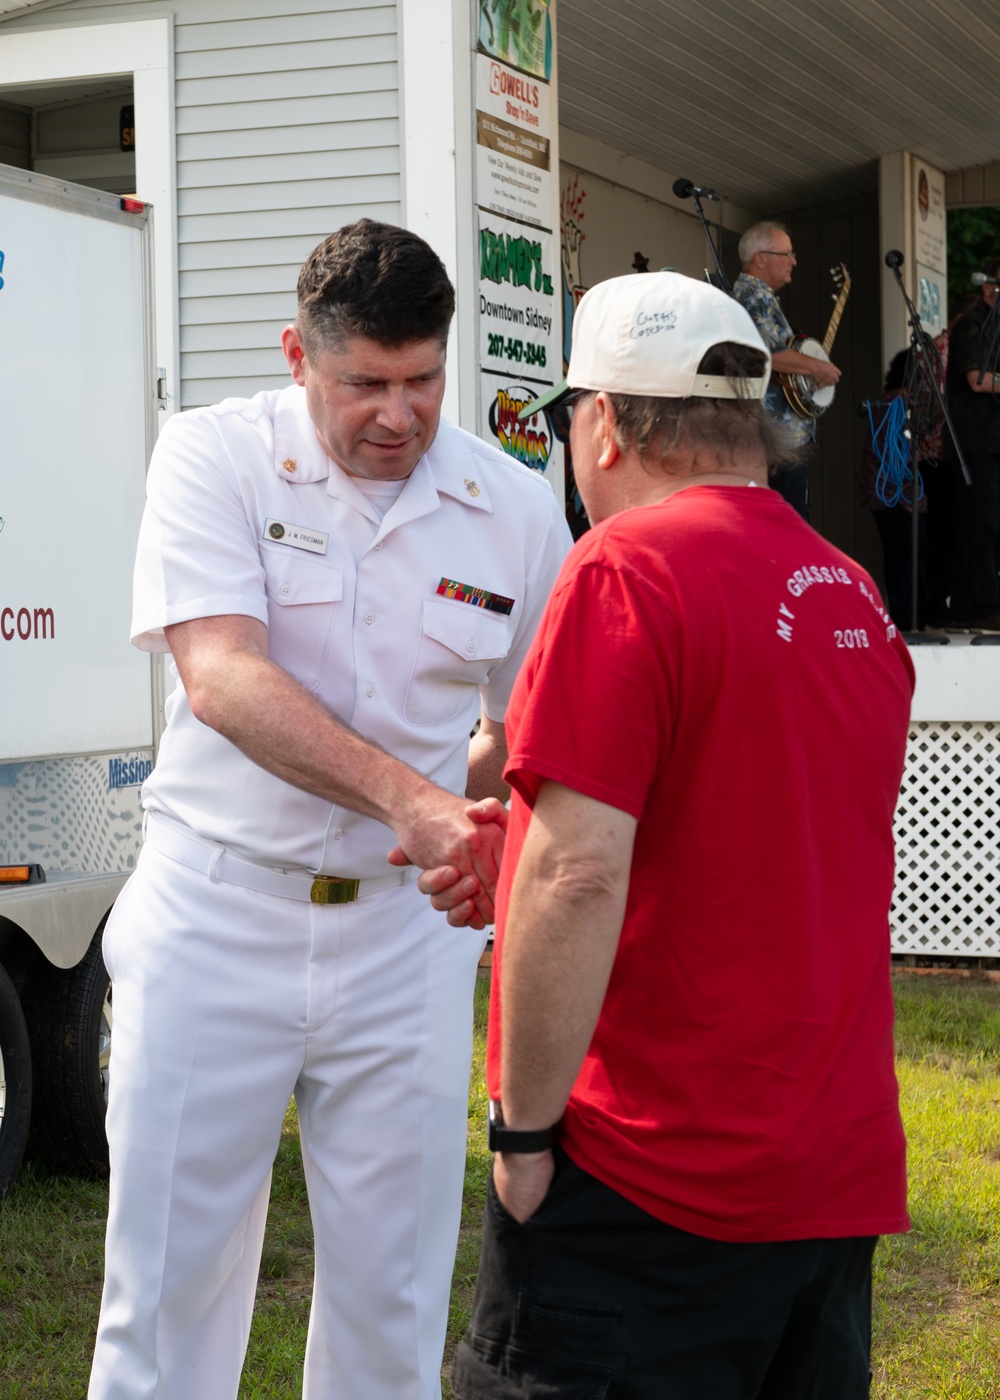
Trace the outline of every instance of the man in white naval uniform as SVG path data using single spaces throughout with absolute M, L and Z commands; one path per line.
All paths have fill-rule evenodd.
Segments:
M 552 491 L 540 477 L 439 418 L 454 294 L 442 263 L 415 234 L 363 220 L 332 235 L 311 254 L 300 274 L 297 322 L 282 334 L 293 385 L 179 415 L 166 424 L 153 456 L 137 563 L 133 642 L 144 649 L 171 652 L 179 676 L 157 765 L 145 787 L 146 847 L 105 933 L 115 1012 L 108 1125 L 112 1172 L 105 1286 L 90 1400 L 235 1400 L 250 1326 L 273 1160 L 289 1095 L 296 1096 L 316 1243 L 316 1274 L 303 1386 L 306 1400 L 430 1400 L 437 1395 L 463 1175 L 473 980 L 483 940 L 434 911 L 409 878 L 415 867 L 449 867 L 483 923 L 490 918 L 505 817 L 500 801 L 506 699 L 570 540 Z

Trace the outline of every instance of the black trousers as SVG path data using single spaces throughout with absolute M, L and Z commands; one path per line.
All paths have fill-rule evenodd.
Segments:
M 948 620 L 948 601 L 952 594 L 958 543 L 958 491 L 966 489 L 956 462 L 928 462 L 922 469 L 928 500 L 927 522 L 928 530 L 927 560 L 928 564 L 928 620 L 935 625 Z
M 901 631 L 910 631 L 913 625 L 912 604 L 912 513 L 900 505 L 872 512 L 881 540 L 883 551 L 883 565 L 889 613 L 893 621 Z M 918 512 L 918 590 L 917 627 L 923 627 L 926 618 L 928 593 L 928 516 Z
M 504 1210 L 489 1183 L 482 1255 L 470 1326 L 452 1365 L 452 1385 L 459 1400 L 863 1400 L 869 1393 L 872 1238 L 790 1241 L 760 1244 L 721 1243 L 677 1230 L 653 1218 L 559 1154 L 557 1174 L 547 1197 L 530 1221 L 520 1225 Z
M 999 596 L 996 552 L 1000 531 L 1000 456 L 994 453 L 965 450 L 964 454 L 973 484 L 967 487 L 961 477 L 958 486 L 958 551 L 950 613 L 958 621 L 974 621 L 997 613 Z

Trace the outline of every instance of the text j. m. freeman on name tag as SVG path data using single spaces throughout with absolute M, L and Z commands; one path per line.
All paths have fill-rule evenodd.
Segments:
M 269 518 L 265 521 L 264 538 L 270 542 L 325 555 L 327 552 L 329 537 L 328 533 Z

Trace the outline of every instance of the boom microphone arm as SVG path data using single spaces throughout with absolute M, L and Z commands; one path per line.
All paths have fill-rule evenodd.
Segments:
M 733 291 L 724 271 L 719 251 L 713 238 L 702 208 L 702 198 L 720 202 L 719 197 L 714 190 L 707 187 L 696 187 L 690 179 L 680 178 L 673 183 L 672 189 L 675 196 L 681 199 L 692 198 L 710 250 L 715 267 L 715 274 L 706 273 L 707 279 L 714 285 L 731 295 Z
M 716 267 L 713 273 L 707 272 L 703 276 L 715 287 L 732 295 L 732 288 L 723 268 L 723 262 L 714 243 L 702 206 L 702 199 L 713 199 L 721 203 L 713 189 L 701 188 L 686 179 L 674 179 L 674 192 L 678 199 L 695 199 L 695 209 L 711 251 L 711 259 Z M 721 245 L 721 224 L 718 239 Z

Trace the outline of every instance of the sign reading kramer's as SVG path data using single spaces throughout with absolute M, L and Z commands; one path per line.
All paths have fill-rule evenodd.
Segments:
M 507 374 L 512 373 L 546 386 L 561 378 L 562 362 L 556 323 L 556 300 L 559 287 L 558 253 L 554 235 L 481 211 L 479 218 L 479 315 L 481 368 Z
M 533 225 L 551 228 L 550 87 L 542 80 L 519 72 L 485 54 L 476 55 L 477 203 L 483 207 Z

